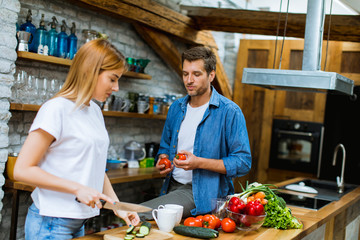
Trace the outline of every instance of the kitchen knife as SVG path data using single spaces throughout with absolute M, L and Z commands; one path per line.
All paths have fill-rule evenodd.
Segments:
M 145 212 L 152 211 L 152 208 L 151 208 L 137 204 L 130 203 L 124 202 L 115 202 L 115 204 L 114 205 L 110 203 L 105 201 L 101 201 L 103 205 L 103 208 L 107 209 L 116 210 L 126 211 L 139 212 Z
M 101 205 L 102 203 L 103 208 L 113 210 L 129 211 L 136 212 L 145 212 L 152 211 L 153 209 L 148 207 L 137 204 L 130 203 L 124 202 L 116 202 L 113 204 L 110 203 L 105 201 L 105 200 L 100 199 Z M 80 203 L 80 202 L 76 197 L 75 199 L 76 201 Z

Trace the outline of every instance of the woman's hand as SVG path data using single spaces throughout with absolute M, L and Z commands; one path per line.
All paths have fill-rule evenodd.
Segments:
M 100 201 L 100 199 L 104 200 L 111 203 L 114 203 L 114 200 L 106 195 L 95 190 L 95 189 L 81 185 L 77 191 L 76 192 L 76 199 L 80 202 L 89 206 L 93 208 L 96 206 L 100 209 L 102 208 L 102 204 Z
M 140 219 L 137 213 L 136 212 L 132 212 L 117 210 L 113 210 L 116 216 L 117 216 L 121 218 L 125 221 L 128 226 L 132 225 L 133 226 L 137 226 L 139 224 L 140 220 Z

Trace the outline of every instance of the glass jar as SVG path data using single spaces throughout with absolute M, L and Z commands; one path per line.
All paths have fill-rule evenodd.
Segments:
M 98 35 L 97 31 L 93 30 L 85 29 L 82 31 L 82 41 L 84 45 L 86 43 L 97 38 L 97 33 Z

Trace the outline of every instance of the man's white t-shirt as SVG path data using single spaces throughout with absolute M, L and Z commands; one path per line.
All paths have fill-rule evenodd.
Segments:
M 181 124 L 179 132 L 178 139 L 177 152 L 184 150 L 193 153 L 193 149 L 197 128 L 203 118 L 205 112 L 209 105 L 209 102 L 199 107 L 192 108 L 188 102 L 187 109 L 185 117 Z M 180 183 L 185 184 L 192 182 L 192 170 L 185 170 L 181 168 L 177 168 L 175 167 L 172 175 L 175 180 Z
M 98 105 L 90 100 L 90 105 L 75 109 L 75 103 L 63 97 L 57 97 L 46 102 L 39 110 L 29 132 L 39 129 L 46 131 L 56 139 L 49 147 L 43 158 L 38 166 L 45 171 L 62 178 L 77 182 L 102 192 L 103 187 L 109 139 L 107 131 L 105 127 L 104 118 Z M 40 211 L 40 215 L 56 217 L 83 219 L 92 217 L 99 214 L 99 209 L 90 207 L 84 204 L 75 201 L 75 195 L 67 193 L 59 192 L 40 188 L 36 188 L 31 195 L 35 205 Z

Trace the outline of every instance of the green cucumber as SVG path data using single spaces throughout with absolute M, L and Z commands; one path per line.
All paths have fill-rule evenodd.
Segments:
M 200 227 L 196 227 L 180 225 L 173 228 L 173 231 L 178 234 L 190 237 L 192 237 L 204 239 L 216 238 L 219 234 L 218 231 L 211 229 Z
M 136 238 L 144 238 L 146 236 L 144 234 L 138 233 L 136 234 Z
M 145 236 L 149 234 L 151 227 L 151 223 L 147 222 L 143 222 L 140 227 L 139 232 L 139 233 L 144 235 Z
M 135 228 L 135 226 L 133 226 L 129 227 L 126 231 L 126 233 L 131 233 Z

